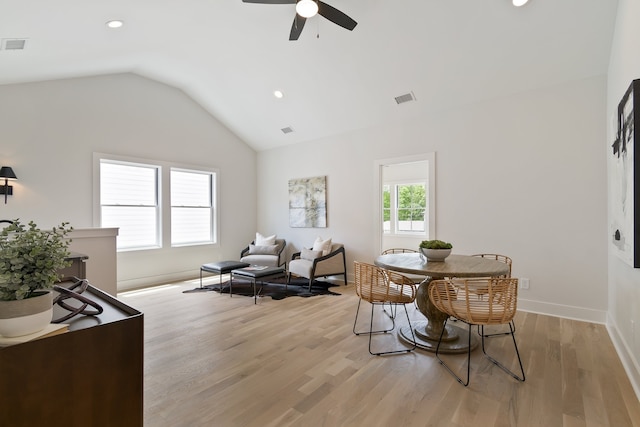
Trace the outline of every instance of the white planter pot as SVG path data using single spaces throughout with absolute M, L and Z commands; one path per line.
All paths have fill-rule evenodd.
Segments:
M 15 337 L 29 334 L 37 332 L 43 329 L 51 322 L 53 313 L 53 297 L 51 291 L 42 291 L 36 296 L 22 300 L 10 301 L 0 301 L 0 335 L 7 337 Z
M 433 249 L 419 248 L 422 255 L 426 257 L 427 261 L 436 262 L 443 262 L 451 253 L 452 249 Z

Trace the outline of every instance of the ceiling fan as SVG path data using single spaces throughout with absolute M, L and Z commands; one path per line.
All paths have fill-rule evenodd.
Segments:
M 298 40 L 299 37 L 305 25 L 306 19 L 319 14 L 330 21 L 348 30 L 353 30 L 357 24 L 357 22 L 339 10 L 319 0 L 242 0 L 243 2 L 248 3 L 273 4 L 296 4 L 296 14 L 291 29 L 289 40 Z

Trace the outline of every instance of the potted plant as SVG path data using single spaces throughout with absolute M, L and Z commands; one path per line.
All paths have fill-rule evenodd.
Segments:
M 43 329 L 51 322 L 53 310 L 51 290 L 54 284 L 60 280 L 59 270 L 70 265 L 68 248 L 70 241 L 66 236 L 73 228 L 66 222 L 50 230 L 40 230 L 32 220 L 27 226 L 16 220 L 11 224 L 0 231 L 0 335 L 9 337 L 30 334 Z
M 439 240 L 425 240 L 420 243 L 419 248 L 421 254 L 426 257 L 427 261 L 438 262 L 442 262 L 450 255 L 453 245 L 450 243 Z

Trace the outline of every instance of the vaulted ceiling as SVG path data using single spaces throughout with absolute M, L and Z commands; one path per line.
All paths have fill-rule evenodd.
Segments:
M 133 72 L 180 88 L 256 150 L 261 150 L 321 138 L 390 121 L 395 122 L 488 99 L 606 73 L 616 13 L 617 0 L 530 0 L 528 4 L 516 9 L 509 0 L 325 0 L 359 22 L 354 31 L 348 31 L 319 16 L 309 19 L 298 41 L 288 41 L 296 6 L 244 3 L 240 0 L 32 0 L 26 1 L 0 0 L 0 84 L 6 84 L 126 72 Z M 125 21 L 120 29 L 108 29 L 104 23 L 115 18 Z M 27 39 L 23 49 L 6 49 L 13 39 Z M 395 97 L 413 93 L 414 101 L 398 104 Z M 274 89 L 285 93 L 281 100 L 273 96 Z M 284 133 L 282 128 L 291 128 L 294 132 Z

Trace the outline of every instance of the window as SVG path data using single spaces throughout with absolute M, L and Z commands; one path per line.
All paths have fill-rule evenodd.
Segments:
M 422 182 L 423 183 L 405 184 L 396 185 L 397 217 L 397 231 L 402 232 L 425 232 L 426 183 Z
M 375 183 L 376 189 L 374 214 L 375 218 L 375 247 L 377 253 L 389 248 L 416 248 L 421 241 L 436 238 L 436 189 L 435 185 L 436 153 L 431 152 L 400 157 L 375 160 Z
M 100 222 L 102 227 L 118 227 L 117 250 L 126 250 L 159 247 L 160 243 L 159 221 L 160 217 L 159 190 L 159 179 L 160 167 L 155 165 L 149 165 L 100 159 Z
M 425 216 L 427 204 L 426 191 L 427 185 L 426 180 L 422 182 L 404 183 L 387 183 L 383 185 L 383 229 L 384 233 L 400 234 L 405 233 L 419 233 L 423 234 L 425 231 Z
M 95 226 L 118 228 L 117 248 L 118 252 L 178 247 L 217 243 L 218 218 L 217 203 L 219 172 L 215 169 L 173 164 L 168 162 L 133 158 L 99 153 L 94 153 L 94 222 Z
M 176 169 L 172 168 L 170 173 L 171 193 L 171 245 L 176 246 L 194 244 L 210 243 L 214 241 L 213 223 L 214 213 L 214 202 L 215 174 L 210 172 Z
M 391 233 L 391 215 L 392 211 L 391 198 L 391 186 L 386 183 L 383 187 L 383 233 Z

